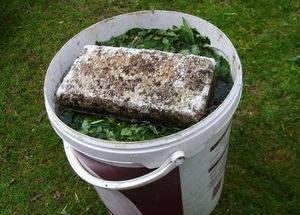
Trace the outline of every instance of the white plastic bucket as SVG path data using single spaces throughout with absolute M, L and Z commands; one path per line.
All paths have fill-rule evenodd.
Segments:
M 213 25 L 206 21 L 197 17 L 179 12 L 165 11 L 142 11 L 124 14 L 101 21 L 87 28 L 72 38 L 60 49 L 51 62 L 46 75 L 44 89 L 46 110 L 50 121 L 55 131 L 63 140 L 67 157 L 74 171 L 83 179 L 94 186 L 105 204 L 112 214 L 119 215 L 148 214 L 209 214 L 217 204 L 222 190 L 225 166 L 227 153 L 231 119 L 238 105 L 242 91 L 242 69 L 239 57 L 234 47 L 226 35 Z M 123 33 L 132 28 L 156 28 L 165 29 L 181 25 L 183 16 L 190 25 L 195 28 L 204 36 L 208 36 L 211 41 L 211 46 L 221 50 L 226 56 L 230 63 L 232 76 L 234 83 L 229 95 L 217 109 L 200 122 L 184 130 L 172 135 L 153 140 L 136 142 L 127 144 L 123 142 L 101 140 L 81 134 L 67 126 L 56 115 L 56 102 L 55 93 L 62 79 L 85 44 L 94 44 L 98 40 L 106 40 Z

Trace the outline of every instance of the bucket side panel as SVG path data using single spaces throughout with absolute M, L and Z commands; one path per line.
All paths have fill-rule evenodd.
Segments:
M 208 214 L 213 210 L 217 203 L 221 194 L 223 184 L 229 139 L 230 130 L 230 126 L 229 126 L 222 131 L 222 134 L 217 141 L 210 141 L 202 152 L 192 158 L 185 161 L 184 165 L 180 166 L 180 172 L 182 196 L 184 214 L 191 215 L 204 215 Z
M 125 195 L 118 191 L 110 190 L 97 187 L 95 187 L 95 188 L 101 199 L 110 213 L 110 214 L 117 215 L 142 215 L 142 213 L 133 203 L 133 202 L 128 199 Z
M 103 189 L 97 188 L 96 189 L 103 200 L 107 208 L 111 211 L 117 211 L 115 215 L 132 215 L 132 211 L 139 211 L 142 215 L 163 215 L 167 214 L 178 215 L 182 215 L 183 213 L 179 168 L 178 167 L 159 180 L 139 188 L 122 191 L 115 191 L 107 190 L 103 191 Z M 78 157 L 83 164 L 91 171 L 105 180 L 111 180 L 116 181 L 132 179 L 146 174 L 154 170 L 146 168 L 129 168 L 113 166 L 97 161 L 77 152 Z M 132 202 L 128 202 L 129 199 Z M 136 208 L 135 210 L 133 204 Z M 115 209 L 116 206 L 118 210 Z M 133 214 L 138 214 L 137 212 Z

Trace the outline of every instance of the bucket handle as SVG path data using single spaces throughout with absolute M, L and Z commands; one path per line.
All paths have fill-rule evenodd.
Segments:
M 73 169 L 82 179 L 91 184 L 97 187 L 113 190 L 126 190 L 140 187 L 146 185 L 159 179 L 166 175 L 170 172 L 175 168 L 183 163 L 185 158 L 185 153 L 182 151 L 177 151 L 172 154 L 160 167 L 149 173 L 145 175 L 132 179 L 120 181 L 113 181 L 105 180 L 101 178 L 91 175 L 82 165 L 78 159 L 73 148 L 68 143 L 64 143 L 65 152 L 68 160 L 70 164 Z

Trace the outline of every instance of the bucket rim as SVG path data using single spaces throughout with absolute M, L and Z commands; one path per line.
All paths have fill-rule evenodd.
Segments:
M 67 41 L 53 57 L 47 69 L 44 84 L 44 96 L 46 109 L 49 119 L 53 126 L 54 126 L 73 139 L 80 142 L 82 144 L 98 148 L 126 150 L 143 149 L 165 146 L 173 143 L 190 135 L 208 130 L 212 126 L 214 121 L 218 121 L 225 113 L 225 109 L 232 107 L 236 100 L 240 100 L 242 88 L 242 66 L 237 52 L 234 46 L 226 34 L 221 31 L 221 30 L 211 23 L 199 17 L 189 14 L 175 11 L 159 10 L 141 10 L 143 11 L 138 11 L 120 14 L 100 21 L 93 24 L 82 30 Z M 229 43 L 229 44 L 233 49 L 237 66 L 234 83 L 229 93 L 223 102 L 212 112 L 198 122 L 180 131 L 173 134 L 154 139 L 130 142 L 130 141 L 125 142 L 121 141 L 110 141 L 92 137 L 79 132 L 66 125 L 57 115 L 50 105 L 49 98 L 47 97 L 46 86 L 49 74 L 49 71 L 56 58 L 68 44 L 71 41 L 79 35 L 82 34 L 95 26 L 117 18 L 121 18 L 127 16 L 132 16 L 140 14 L 164 14 L 162 13 L 178 15 L 184 17 L 189 17 L 204 22 L 211 27 L 216 29 Z M 239 102 L 238 101 L 234 108 L 235 110 Z M 233 110 L 231 115 L 233 115 L 234 111 Z

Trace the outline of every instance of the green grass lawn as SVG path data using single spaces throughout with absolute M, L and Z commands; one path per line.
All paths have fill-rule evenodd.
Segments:
M 124 12 L 149 9 L 161 9 L 181 11 L 201 17 L 214 24 L 227 34 L 237 49 L 242 61 L 244 73 L 244 88 L 242 100 L 233 121 L 231 140 L 227 164 L 224 190 L 214 214 L 300 214 L 300 147 L 299 143 L 300 69 L 300 1 L 276 0 L 219 1 L 207 0 L 199 1 L 185 0 L 164 1 L 146 0 L 141 1 L 95 0 L 67 0 L 63 1 L 37 0 L 1 1 L 0 8 L 0 125 L 0 214 L 108 214 L 92 188 L 76 176 L 68 165 L 61 141 L 52 129 L 45 114 L 43 95 L 43 83 L 46 70 L 53 56 L 66 41 L 81 30 L 98 21 Z

